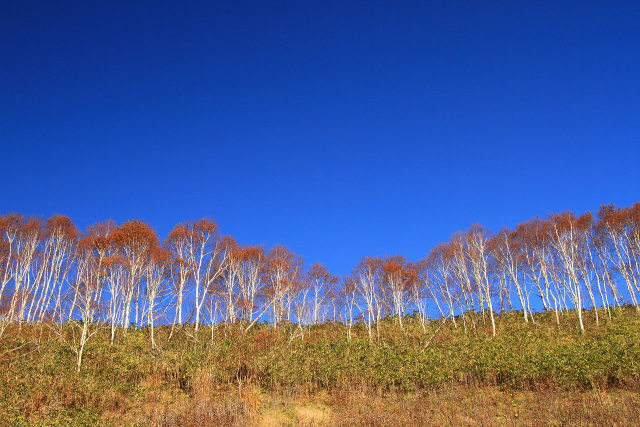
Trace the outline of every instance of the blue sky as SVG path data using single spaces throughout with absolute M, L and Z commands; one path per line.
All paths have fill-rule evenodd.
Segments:
M 321 261 L 336 273 L 345 274 L 362 256 L 402 253 L 415 260 L 457 230 L 479 222 L 493 229 L 559 210 L 596 210 L 601 203 L 627 205 L 640 200 L 640 2 L 342 2 L 20 2 L 4 2 L 0 8 L 0 147 L 1 170 L 0 211 L 47 216 L 56 213 L 69 215 L 81 228 L 109 217 L 119 222 L 135 218 L 147 221 L 164 237 L 176 222 L 207 216 L 215 217 L 222 230 L 245 243 L 286 244 L 309 262 Z

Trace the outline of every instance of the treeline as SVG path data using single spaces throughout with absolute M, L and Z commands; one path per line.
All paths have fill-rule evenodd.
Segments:
M 640 275 L 640 202 L 624 209 L 604 204 L 595 217 L 589 212 L 578 216 L 570 212 L 549 215 L 546 219 L 535 219 L 492 233 L 480 224 L 452 235 L 449 241 L 436 245 L 422 261 L 408 261 L 403 255 L 363 258 L 346 277 L 337 277 L 317 262 L 306 269 L 302 258 L 285 247 L 241 246 L 230 236 L 223 236 L 214 220 L 204 219 L 177 224 L 162 243 L 151 226 L 137 219 L 118 225 L 111 221 L 97 223 L 81 233 L 68 217 L 56 215 L 44 221 L 15 214 L 0 216 L 0 338 L 10 324 L 36 323 L 51 326 L 73 323 L 78 329 L 76 349 L 79 369 L 85 344 L 98 329 L 109 328 L 112 344 L 119 330 L 142 326 L 149 328 L 151 345 L 157 347 L 153 328 L 160 323 L 172 325 L 170 337 L 192 322 L 195 332 L 205 324 L 239 324 L 245 331 L 263 320 L 276 326 L 283 322 L 296 325 L 296 336 L 303 336 L 306 325 L 342 321 L 349 339 L 354 323 L 363 322 L 372 341 L 379 337 L 381 318 L 395 317 L 401 329 L 405 315 L 414 314 L 426 332 L 430 317 L 439 317 L 467 330 L 490 325 L 493 336 L 497 333 L 493 314 L 507 310 L 522 310 L 523 322 L 535 322 L 534 306 L 553 312 L 559 324 L 565 311 L 576 309 L 578 329 L 584 333 L 583 311 L 589 308 L 597 324 L 615 308 L 630 302 L 639 311 Z

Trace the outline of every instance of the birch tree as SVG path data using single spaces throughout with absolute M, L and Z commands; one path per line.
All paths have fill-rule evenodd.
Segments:
M 526 283 L 521 280 L 522 267 L 521 263 L 522 259 L 520 252 L 522 248 L 522 242 L 518 237 L 517 233 L 511 231 L 503 227 L 492 239 L 491 246 L 498 265 L 504 274 L 509 277 L 510 281 L 514 286 L 523 311 L 524 320 L 528 323 L 533 318 L 529 310 L 529 301 L 528 292 L 526 288 Z
M 308 280 L 311 285 L 312 291 L 312 302 L 313 306 L 312 311 L 312 322 L 314 325 L 319 323 L 322 319 L 322 312 L 326 297 L 327 288 L 337 281 L 337 277 L 333 276 L 326 267 L 319 263 L 315 263 L 310 268 L 308 274 Z
M 489 259 L 490 255 L 489 244 L 489 235 L 487 230 L 479 224 L 475 224 L 466 234 L 465 239 L 467 243 L 468 251 L 468 257 L 475 282 L 479 289 L 482 296 L 482 301 L 486 302 L 489 310 L 492 329 L 492 335 L 496 336 L 496 328 L 492 298 L 492 290 L 491 283 L 489 279 Z
M 32 277 L 31 272 L 37 257 L 37 251 L 42 235 L 42 225 L 40 221 L 34 218 L 29 219 L 21 219 L 13 243 L 14 256 L 9 259 L 12 264 L 11 268 L 13 271 L 13 293 L 11 297 L 8 310 L 4 317 L 0 320 L 0 335 L 1 337 L 7 325 L 12 322 L 22 317 L 22 313 L 18 313 L 19 309 L 29 296 L 28 292 L 31 286 Z
M 42 248 L 40 257 L 40 264 L 34 282 L 31 301 L 28 310 L 24 304 L 20 311 L 26 310 L 25 316 L 28 322 L 42 322 L 52 302 L 54 302 L 53 315 L 58 317 L 59 321 L 63 322 L 62 297 L 63 288 L 67 281 L 73 262 L 73 258 L 79 236 L 79 232 L 71 220 L 65 216 L 55 215 L 47 220 L 43 231 Z
M 261 314 L 260 308 L 257 300 L 262 291 L 263 282 L 262 282 L 265 259 L 266 257 L 264 248 L 261 246 L 247 246 L 239 249 L 234 255 L 234 263 L 238 264 L 240 298 L 240 307 L 244 319 L 250 324 Z
M 525 275 L 530 281 L 534 283 L 540 295 L 545 310 L 554 310 L 557 324 L 560 324 L 559 311 L 559 304 L 557 296 L 558 291 L 551 288 L 557 284 L 552 280 L 553 262 L 551 250 L 550 241 L 552 230 L 550 222 L 536 218 L 518 225 L 516 232 L 522 244 L 522 267 Z
M 125 331 L 131 321 L 131 306 L 133 302 L 135 306 L 135 325 L 138 326 L 141 320 L 140 314 L 140 299 L 143 274 L 150 250 L 153 246 L 158 244 L 158 238 L 156 232 L 147 224 L 138 220 L 134 220 L 123 223 L 110 234 L 116 246 L 122 254 L 125 263 L 129 270 L 127 276 L 128 282 L 125 287 L 124 292 L 124 306 L 125 311 L 122 317 L 122 325 Z
M 347 337 L 348 341 L 351 341 L 352 335 L 351 333 L 354 322 L 354 318 L 357 305 L 357 280 L 352 276 L 343 277 L 342 284 L 342 289 L 341 296 L 344 313 L 344 322 L 346 329 Z
M 440 243 L 433 248 L 426 259 L 427 271 L 433 272 L 432 279 L 427 282 L 432 285 L 432 293 L 434 300 L 438 301 L 439 297 L 446 304 L 447 314 L 451 319 L 453 324 L 457 329 L 457 323 L 455 317 L 455 306 L 458 300 L 454 286 L 454 278 L 452 273 L 454 256 L 452 246 L 448 243 Z M 440 310 L 442 310 L 438 304 Z
M 188 246 L 188 258 L 189 262 L 192 267 L 195 292 L 195 331 L 197 331 L 201 322 L 201 316 L 202 308 L 206 299 L 207 292 L 213 288 L 213 284 L 221 277 L 226 267 L 226 251 L 223 250 L 222 239 L 219 234 L 219 229 L 217 224 L 211 219 L 204 218 L 188 224 L 191 231 Z
M 296 255 L 283 245 L 279 245 L 270 250 L 266 260 L 265 268 L 267 283 L 267 288 L 265 294 L 270 301 L 272 312 L 272 323 L 274 327 L 283 320 L 285 316 L 289 319 L 290 309 L 290 293 L 291 287 L 301 272 L 302 262 L 302 258 Z
M 147 309 L 147 323 L 150 329 L 150 337 L 152 348 L 156 348 L 154 329 L 157 313 L 155 310 L 159 300 L 165 296 L 166 291 L 165 280 L 168 275 L 170 255 L 166 250 L 157 245 L 150 247 L 148 260 L 145 266 Z
M 23 222 L 23 218 L 18 214 L 10 214 L 0 218 L 0 236 L 1 240 L 0 247 L 0 252 L 2 265 L 0 289 L 0 301 L 3 301 L 4 292 L 7 285 L 15 278 L 15 268 L 17 264 L 15 261 L 16 254 L 15 245 L 18 234 Z
M 79 372 L 82 364 L 84 352 L 87 342 L 98 332 L 100 325 L 96 315 L 99 309 L 102 286 L 101 274 L 99 266 L 99 261 L 96 257 L 93 251 L 92 242 L 85 239 L 81 242 L 76 260 L 77 270 L 75 278 L 76 283 L 74 287 L 76 295 L 77 306 L 80 314 L 80 324 L 71 321 L 72 326 L 79 329 L 71 347 L 77 356 L 76 370 Z
M 172 332 L 174 325 L 183 325 L 183 317 L 182 319 L 185 292 L 189 281 L 193 276 L 193 270 L 194 266 L 190 263 L 189 250 L 189 245 L 192 238 L 191 234 L 192 232 L 187 224 L 182 223 L 177 225 L 172 229 L 167 238 L 164 245 L 170 254 L 172 263 L 170 271 L 176 299 L 174 317 L 172 324 Z
M 372 339 L 372 324 L 376 324 L 377 337 L 379 338 L 379 315 L 381 312 L 381 292 L 380 285 L 382 266 L 380 259 L 365 256 L 355 268 L 352 277 L 355 281 L 358 290 L 363 300 L 366 311 L 366 322 L 368 335 L 370 342 Z
M 402 318 L 404 318 L 406 297 L 408 288 L 407 262 L 405 257 L 401 255 L 394 256 L 385 258 L 382 263 L 382 267 L 384 282 L 383 282 L 388 290 L 391 297 L 393 314 L 397 317 L 401 330 L 403 327 Z
M 549 215 L 553 230 L 552 246 L 554 247 L 565 273 L 564 287 L 569 294 L 574 307 L 577 313 L 580 332 L 584 335 L 584 326 L 582 314 L 582 301 L 581 286 L 578 274 L 578 251 L 581 243 L 579 230 L 588 225 L 592 216 L 588 213 L 577 219 L 574 214 L 570 212 L 563 212 L 563 213 Z

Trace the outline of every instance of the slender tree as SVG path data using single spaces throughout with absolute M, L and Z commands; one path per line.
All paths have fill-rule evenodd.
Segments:
M 154 331 L 155 321 L 157 314 L 156 308 L 159 302 L 166 294 L 165 279 L 167 278 L 170 265 L 170 255 L 168 251 L 156 245 L 150 248 L 148 260 L 145 266 L 146 286 L 145 291 L 147 302 L 147 321 L 150 331 L 150 337 L 152 348 L 156 348 L 155 336 Z
M 308 274 L 308 281 L 311 285 L 312 291 L 312 322 L 314 325 L 320 323 L 322 319 L 322 312 L 327 295 L 327 288 L 339 280 L 330 273 L 326 267 L 319 263 L 315 263 L 310 268 Z
M 465 234 L 466 245 L 468 248 L 468 258 L 470 262 L 472 272 L 476 285 L 480 291 L 482 301 L 486 302 L 489 310 L 492 329 L 492 335 L 496 336 L 496 328 L 492 298 L 492 285 L 489 279 L 489 272 L 490 258 L 489 241 L 490 237 L 488 231 L 480 225 L 476 224 Z
M 147 224 L 138 220 L 132 220 L 125 223 L 115 229 L 111 234 L 114 243 L 120 252 L 129 271 L 127 275 L 128 281 L 125 286 L 124 291 L 124 307 L 125 311 L 122 320 L 122 327 L 127 329 L 131 321 L 131 308 L 133 303 L 135 311 L 134 323 L 137 327 L 141 321 L 140 312 L 140 300 L 143 275 L 150 249 L 154 246 L 158 244 L 158 238 L 156 232 Z
M 406 257 L 399 255 L 390 257 L 386 257 L 382 262 L 383 280 L 384 285 L 388 290 L 391 297 L 393 314 L 397 317 L 401 330 L 403 327 L 402 318 L 404 317 L 409 279 Z

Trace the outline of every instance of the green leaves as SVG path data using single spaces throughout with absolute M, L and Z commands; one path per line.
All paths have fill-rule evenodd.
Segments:
M 98 414 L 144 407 L 150 396 L 168 396 L 172 399 L 192 399 L 194 394 L 214 390 L 238 390 L 238 381 L 271 393 L 298 391 L 311 394 L 338 390 L 369 389 L 406 393 L 459 387 L 494 386 L 509 390 L 584 389 L 640 385 L 640 317 L 631 309 L 582 337 L 572 326 L 557 327 L 553 313 L 536 314 L 536 325 L 526 324 L 517 316 L 498 316 L 500 334 L 494 338 L 486 330 L 473 331 L 446 325 L 428 347 L 424 348 L 424 332 L 418 322 L 406 322 L 402 331 L 395 321 L 383 323 L 380 341 L 369 342 L 365 328 L 354 328 L 353 340 L 347 341 L 341 325 L 327 325 L 305 332 L 305 339 L 289 342 L 289 332 L 284 328 L 274 329 L 267 325 L 259 325 L 247 334 L 221 329 L 214 331 L 214 341 L 204 334 L 195 343 L 192 330 L 176 335 L 167 343 L 168 330 L 157 327 L 159 350 L 149 349 L 146 331 L 132 329 L 110 346 L 107 329 L 88 344 L 86 361 L 79 375 L 73 370 L 74 354 L 56 335 L 44 333 L 39 344 L 20 346 L 26 342 L 38 342 L 39 328 L 24 324 L 21 338 L 0 341 L 0 387 L 3 391 L 0 407 L 0 416 L 12 418 L 24 413 L 27 421 L 45 415 L 51 423 L 72 418 L 89 422 Z

